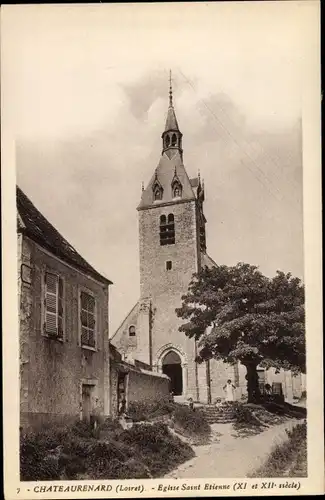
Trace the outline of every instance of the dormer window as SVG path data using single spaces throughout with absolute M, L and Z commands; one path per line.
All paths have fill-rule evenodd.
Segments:
M 161 189 L 157 187 L 154 192 L 154 200 L 161 200 L 162 198 L 162 191 Z
M 173 179 L 171 185 L 172 193 L 172 197 L 174 198 L 178 198 L 182 196 L 182 185 L 178 176 L 176 166 Z
M 162 200 L 163 194 L 163 189 L 160 183 L 159 182 L 157 175 L 157 172 L 156 175 L 155 181 L 153 185 L 153 197 L 154 201 L 157 201 Z
M 181 197 L 182 193 L 182 189 L 180 185 L 176 184 L 173 188 L 173 198 L 176 198 Z

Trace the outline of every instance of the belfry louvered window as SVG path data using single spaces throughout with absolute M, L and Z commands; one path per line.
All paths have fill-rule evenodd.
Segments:
M 95 347 L 96 342 L 95 333 L 95 323 L 96 325 L 95 316 L 95 308 L 96 310 L 95 298 L 91 294 L 81 291 L 80 296 L 80 312 L 81 334 L 81 346 Z
M 45 271 L 44 278 L 45 283 L 44 306 L 44 334 L 61 339 L 63 338 L 63 280 L 59 275 Z
M 160 217 L 160 245 L 164 245 L 175 244 L 175 227 L 174 216 L 173 214 L 169 214 L 167 218 L 166 218 L 165 214 Z

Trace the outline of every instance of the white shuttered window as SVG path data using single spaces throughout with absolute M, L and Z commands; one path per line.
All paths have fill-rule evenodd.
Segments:
M 44 310 L 44 332 L 45 334 L 59 338 L 63 338 L 63 282 L 62 278 L 54 273 L 46 272 L 44 277 L 45 285 Z

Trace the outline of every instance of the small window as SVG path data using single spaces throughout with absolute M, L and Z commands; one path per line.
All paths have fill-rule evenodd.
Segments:
M 80 295 L 80 309 L 81 331 L 81 345 L 89 347 L 95 347 L 95 323 L 96 325 L 95 316 L 95 298 L 88 293 L 82 291 Z
M 170 144 L 170 139 L 169 135 L 166 135 L 165 141 L 165 145 L 167 149 L 168 148 Z
M 166 270 L 171 270 L 172 268 L 172 261 L 167 261 L 166 264 Z
M 177 142 L 177 137 L 175 133 L 172 135 L 172 146 L 175 146 Z
M 63 339 L 63 280 L 59 275 L 45 271 L 44 279 L 45 283 L 44 304 L 44 321 L 43 330 L 44 334 L 55 337 L 59 339 Z
M 178 184 L 176 184 L 173 189 L 173 198 L 177 198 L 182 196 L 182 189 L 180 185 Z
M 135 325 L 134 327 L 133 325 L 129 327 L 129 336 L 132 337 L 136 336 L 136 334 Z
M 175 244 L 175 229 L 174 216 L 173 214 L 169 214 L 166 220 L 166 215 L 162 215 L 160 218 L 160 245 L 165 246 L 163 245 Z
M 162 191 L 158 186 L 156 189 L 155 187 L 154 196 L 154 200 L 161 200 L 162 198 Z

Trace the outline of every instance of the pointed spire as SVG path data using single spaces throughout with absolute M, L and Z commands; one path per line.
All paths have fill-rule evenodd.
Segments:
M 165 132 L 172 131 L 178 131 L 179 133 L 179 129 L 173 104 L 173 99 L 172 78 L 172 74 L 170 69 L 169 76 L 169 104 L 165 128 Z

